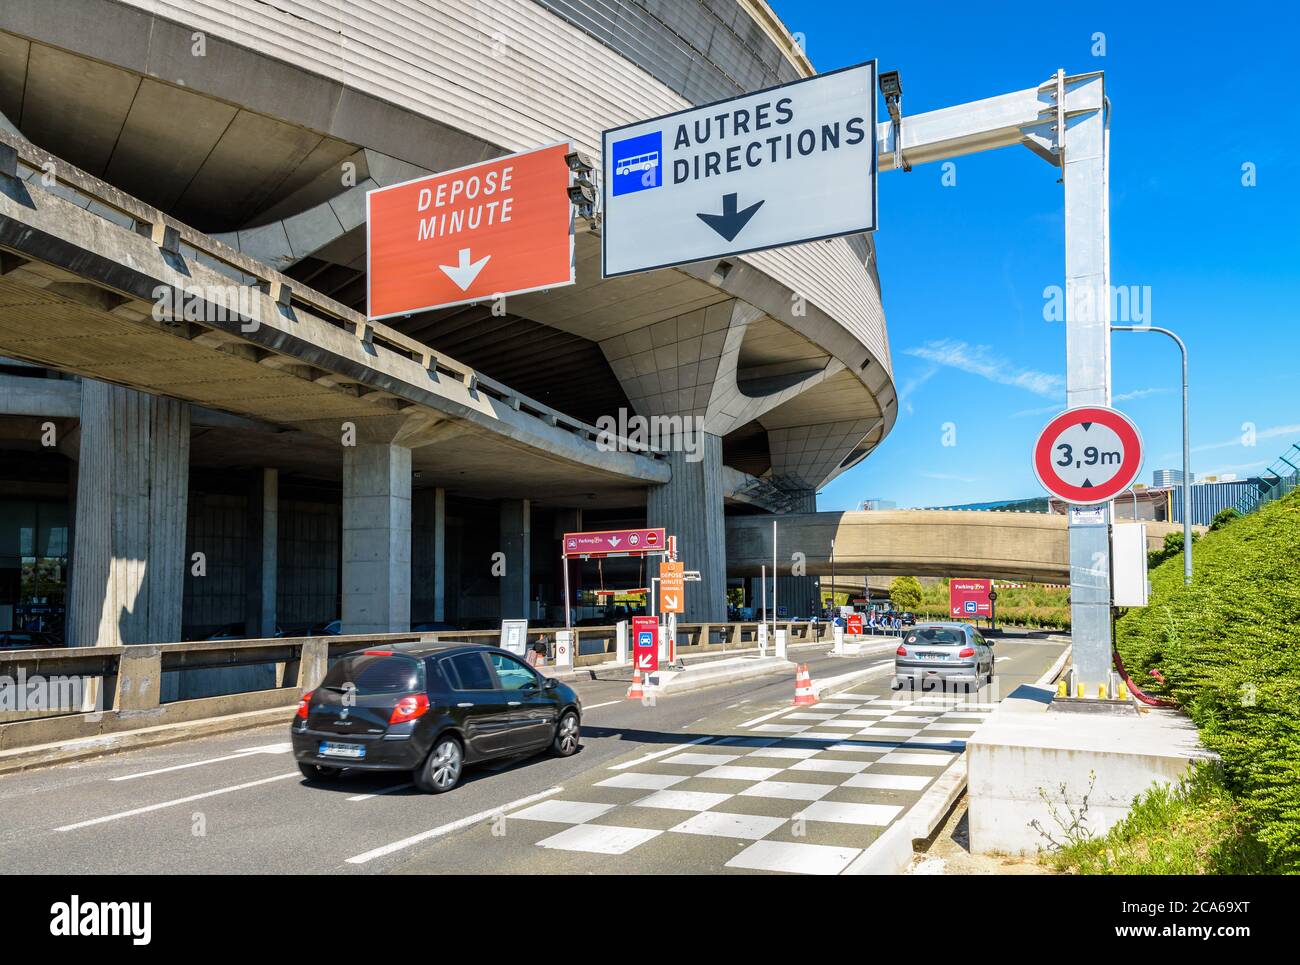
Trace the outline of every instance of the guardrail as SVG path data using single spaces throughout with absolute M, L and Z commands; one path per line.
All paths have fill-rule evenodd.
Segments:
M 300 310 L 350 333 L 366 344 L 421 363 L 428 372 L 445 375 L 528 416 L 593 443 L 610 438 L 609 434 L 545 405 L 395 329 L 375 321 L 292 278 L 108 184 L 13 133 L 0 129 L 0 175 L 35 185 L 123 229 L 147 237 L 173 258 L 188 259 L 220 273 L 243 286 L 260 288 L 286 310 Z M 621 449 L 655 459 L 667 459 L 666 454 L 638 441 L 619 436 L 613 440 Z
M 357 649 L 405 642 L 448 643 L 462 642 L 497 643 L 500 631 L 490 630 L 208 641 L 116 646 L 0 651 L 0 752 L 145 728 L 293 706 L 303 692 L 317 687 L 332 660 Z M 265 668 L 272 687 L 184 699 L 166 699 L 168 675 L 235 668 Z M 678 654 L 684 656 L 726 652 L 756 646 L 758 623 L 679 624 Z M 617 651 L 615 626 L 576 627 L 575 668 L 613 663 Z M 829 638 L 828 624 L 778 622 L 790 643 L 813 642 Z M 548 643 L 548 663 L 538 669 L 551 672 L 555 628 L 532 628 L 528 633 L 529 645 L 541 639 Z

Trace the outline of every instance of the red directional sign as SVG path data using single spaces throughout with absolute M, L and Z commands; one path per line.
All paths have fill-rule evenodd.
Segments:
M 1068 503 L 1086 505 L 1107 502 L 1126 490 L 1137 478 L 1141 469 L 1143 454 L 1140 434 L 1135 424 L 1118 410 L 1102 406 L 1084 406 L 1070 409 L 1055 417 L 1040 433 L 1033 450 L 1034 468 L 1040 482 L 1048 492 Z
M 632 618 L 632 628 L 634 648 L 634 668 L 644 673 L 652 673 L 658 671 L 658 625 L 656 617 L 643 617 Z
M 563 556 L 568 557 L 596 557 L 657 554 L 665 551 L 666 540 L 664 528 L 643 528 L 636 529 L 566 533 L 563 539 Z
M 986 617 L 991 615 L 992 603 L 989 598 L 989 594 L 992 589 L 992 581 L 988 579 L 954 579 L 949 582 L 950 594 L 950 614 L 954 617 L 965 617 L 969 618 Z
M 564 142 L 370 191 L 367 196 L 368 317 L 378 319 L 570 284 L 574 281 L 572 221 L 572 206 L 567 193 L 573 177 L 564 157 L 573 149 Z
M 847 618 L 846 625 L 846 630 L 849 635 L 862 635 L 863 631 L 863 620 L 861 614 L 856 613 L 851 615 Z

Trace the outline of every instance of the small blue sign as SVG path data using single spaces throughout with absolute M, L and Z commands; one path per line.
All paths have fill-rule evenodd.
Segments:
M 966 613 L 978 613 L 978 605 L 976 601 L 968 601 L 970 600 L 964 602 L 964 608 Z
M 663 159 L 661 130 L 614 142 L 611 151 L 613 157 L 612 194 L 618 196 L 661 186 Z
M 638 646 L 645 647 L 650 647 L 654 645 L 653 634 L 649 632 L 641 632 L 638 636 Z

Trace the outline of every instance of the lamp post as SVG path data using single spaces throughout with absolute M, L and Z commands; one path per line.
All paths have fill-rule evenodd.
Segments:
M 1182 483 L 1183 497 L 1184 567 L 1184 585 L 1191 585 L 1193 580 L 1192 571 L 1192 557 L 1191 506 L 1190 487 L 1191 483 L 1188 402 L 1188 354 L 1184 342 L 1172 331 L 1166 328 L 1151 326 L 1126 326 L 1111 325 L 1111 331 L 1153 332 L 1166 335 L 1174 341 L 1180 350 L 1182 363 L 1182 427 L 1183 473 Z

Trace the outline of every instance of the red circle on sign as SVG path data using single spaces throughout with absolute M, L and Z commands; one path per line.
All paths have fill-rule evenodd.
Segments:
M 1142 461 L 1142 443 L 1137 427 L 1127 416 L 1112 408 L 1100 406 L 1085 406 L 1069 409 L 1052 419 L 1040 433 L 1033 449 L 1034 470 L 1040 482 L 1048 492 L 1069 503 L 1087 505 L 1107 502 L 1126 490 L 1139 477 Z M 1119 439 L 1122 449 L 1122 459 L 1118 469 L 1111 478 L 1102 483 L 1084 487 L 1072 484 L 1061 478 L 1051 457 L 1058 439 L 1068 428 L 1086 423 L 1095 423 L 1109 428 Z

